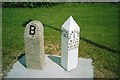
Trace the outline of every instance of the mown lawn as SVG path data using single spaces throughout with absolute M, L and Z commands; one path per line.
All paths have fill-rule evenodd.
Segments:
M 61 47 L 60 49 L 61 41 L 61 34 L 60 30 L 62 25 L 69 17 L 69 16 L 73 16 L 73 17 L 80 27 L 81 29 L 80 38 L 81 36 L 79 51 L 79 57 L 90 58 L 92 58 L 94 67 L 94 77 L 97 78 L 113 78 L 118 77 L 118 52 L 114 52 L 118 50 L 118 11 L 117 2 L 116 4 L 104 3 L 93 3 L 95 4 L 88 3 L 84 3 L 80 4 L 76 3 L 66 3 L 61 5 L 45 8 L 47 7 L 39 8 L 3 8 L 2 21 L 2 44 L 3 54 L 2 52 L 3 73 L 5 73 L 10 70 L 10 69 L 13 64 L 17 59 L 17 58 L 20 54 L 24 53 L 24 24 L 31 19 L 33 20 L 37 20 L 41 21 L 44 25 L 44 29 L 45 49 L 45 53 L 48 54 L 53 54 L 60 55 L 61 53 Z M 106 46 L 107 48 L 103 47 Z M 96 46 L 99 45 L 101 46 Z M 113 50 L 108 50 L 111 49 Z

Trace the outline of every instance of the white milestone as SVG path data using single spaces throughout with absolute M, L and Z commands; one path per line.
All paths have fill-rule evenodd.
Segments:
M 78 64 L 78 54 L 79 42 L 79 38 L 80 28 L 76 22 L 74 20 L 72 16 L 70 16 L 67 20 L 62 26 L 62 30 L 61 41 L 61 65 L 68 71 L 72 70 L 76 68 Z

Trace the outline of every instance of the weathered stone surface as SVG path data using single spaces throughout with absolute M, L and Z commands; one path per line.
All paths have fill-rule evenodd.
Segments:
M 69 71 L 77 67 L 78 61 L 78 55 L 79 41 L 79 36 L 80 28 L 79 27 L 72 17 L 71 15 L 66 22 L 62 25 L 62 29 L 61 44 L 61 65 L 68 71 Z
M 24 36 L 25 46 L 26 61 L 26 64 L 27 68 L 34 69 L 42 69 L 44 67 L 45 63 L 45 59 L 44 46 L 44 31 L 42 23 L 38 21 L 32 21 L 26 25 L 25 30 Z

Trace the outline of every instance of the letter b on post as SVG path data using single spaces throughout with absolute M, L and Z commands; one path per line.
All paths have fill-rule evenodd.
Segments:
M 32 25 L 30 25 L 29 35 L 30 33 L 30 35 L 34 35 L 35 33 L 35 31 L 36 27 Z

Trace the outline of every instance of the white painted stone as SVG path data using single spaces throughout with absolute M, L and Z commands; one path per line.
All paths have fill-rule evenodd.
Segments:
M 68 71 L 69 71 L 77 67 L 78 61 L 78 55 L 79 41 L 79 36 L 80 28 L 79 27 L 72 17 L 71 15 L 67 20 L 62 26 L 62 30 L 61 43 L 61 65 Z
M 42 69 L 44 67 L 45 63 L 45 59 L 44 46 L 44 31 L 42 23 L 39 21 L 32 21 L 26 25 L 25 30 L 24 36 L 25 44 L 25 48 L 26 60 L 26 64 L 27 68 L 34 69 Z

